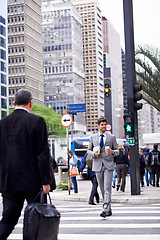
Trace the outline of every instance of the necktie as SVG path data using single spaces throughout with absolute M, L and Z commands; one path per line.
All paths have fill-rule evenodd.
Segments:
M 104 144 L 103 139 L 104 135 L 102 133 L 101 135 L 100 144 L 101 150 L 103 148 Z

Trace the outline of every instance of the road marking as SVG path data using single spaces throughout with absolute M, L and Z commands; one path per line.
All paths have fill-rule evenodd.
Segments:
M 136 237 L 136 240 L 142 240 L 142 238 L 143 236 L 145 240 L 159 240 L 159 235 L 128 235 L 123 235 L 117 234 L 119 235 L 103 234 L 105 235 L 100 234 L 96 234 L 92 235 L 88 234 L 77 234 L 79 235 L 73 234 L 59 234 L 58 236 L 58 240 L 83 240 L 98 240 L 96 239 L 105 240 L 107 239 L 112 240 L 135 240 Z
M 157 214 L 155 213 L 159 214 L 158 213 L 160 214 L 160 211 L 153 211 L 147 210 L 149 211 L 145 210 L 147 211 L 143 210 L 137 210 L 139 211 L 133 210 L 127 210 L 129 211 L 125 210 L 127 211 L 121 210 L 113 210 L 112 213 L 115 214 L 119 214 L 119 213 L 123 214 L 127 213 L 125 214 L 132 214 L 136 213 L 141 214 L 147 213 L 148 214 Z M 99 211 L 103 210 L 102 209 L 98 211 L 89 211 L 92 209 L 86 209 L 88 211 L 81 211 L 85 209 L 83 209 L 79 210 L 79 209 L 74 210 L 72 209 L 66 209 L 64 210 L 69 212 L 63 212 L 63 214 L 70 214 L 68 213 L 75 214 L 86 214 L 91 213 L 95 214 L 96 212 L 96 214 L 100 212 Z M 60 211 L 63 209 L 57 208 Z M 76 212 L 71 212 L 74 211 Z
M 155 223 L 153 224 L 150 223 L 146 224 L 138 224 L 140 223 L 134 224 L 125 224 L 127 223 L 123 224 L 124 223 L 120 224 L 106 224 L 108 223 L 104 224 L 88 224 L 84 223 L 86 224 L 60 224 L 60 228 L 83 228 L 81 229 L 86 228 L 97 228 L 95 229 L 100 228 L 121 228 L 119 229 L 123 228 L 127 229 L 134 228 L 160 228 L 160 224 Z M 100 219 L 103 221 L 108 220 L 106 219 Z
M 111 217 L 107 219 L 111 220 L 160 220 L 160 217 L 158 216 L 111 216 Z M 100 216 L 94 217 L 93 216 L 89 217 L 63 217 L 62 215 L 61 220 L 61 221 L 72 220 L 80 220 L 78 221 L 85 220 L 99 220 L 101 219 Z
M 149 234 L 145 235 L 123 235 L 117 234 L 119 235 L 103 234 L 93 234 L 95 235 L 89 234 L 59 234 L 58 236 L 58 240 L 92 240 L 98 240 L 96 239 L 105 240 L 107 239 L 112 240 L 135 240 L 136 237 L 136 240 L 142 240 L 142 238 L 143 236 L 145 240 L 159 240 L 160 235 L 151 235 L 153 234 L 147 235 Z M 8 240 L 22 240 L 23 238 L 22 234 L 13 234 L 8 237 Z

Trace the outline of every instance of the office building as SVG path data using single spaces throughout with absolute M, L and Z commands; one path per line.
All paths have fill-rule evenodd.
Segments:
M 1 0 L 0 5 L 0 119 L 8 115 L 8 81 L 7 72 L 8 67 L 7 58 L 7 36 L 7 4 L 5 0 Z
M 44 104 L 44 94 L 43 71 L 43 66 L 42 43 L 42 23 L 41 4 L 41 0 L 30 1 L 26 0 L 8 0 L 8 63 L 9 85 L 9 108 L 13 108 L 13 99 L 14 101 L 16 91 L 22 88 L 25 88 L 31 91 L 33 95 L 33 99 L 34 103 L 39 104 Z
M 87 133 L 93 133 L 98 130 L 97 125 L 97 119 L 100 117 L 104 117 L 104 92 L 103 69 L 103 55 L 102 32 L 102 25 L 101 10 L 98 1 L 94 0 L 72 0 L 72 2 L 81 15 L 83 27 L 82 29 L 83 35 L 83 61 L 85 74 L 84 89 L 85 100 L 86 108 L 86 117 Z
M 160 132 L 159 129 L 159 120 L 158 115 L 159 117 L 159 112 L 152 106 L 148 104 L 143 100 L 140 101 L 143 103 L 143 107 L 142 109 L 138 111 L 138 127 L 139 145 L 140 147 L 144 147 L 143 134 L 156 133 Z
M 81 16 L 75 8 L 70 1 L 55 0 L 49 1 L 44 1 L 42 2 L 43 22 L 43 53 L 44 71 L 45 93 L 45 105 L 52 108 L 57 114 L 63 114 L 67 112 L 67 105 L 72 104 L 77 104 L 84 103 L 84 81 L 83 58 L 82 35 L 82 23 Z M 74 116 L 74 123 L 73 130 L 75 134 L 79 132 L 83 133 L 86 131 L 85 124 L 85 113 L 79 113 Z

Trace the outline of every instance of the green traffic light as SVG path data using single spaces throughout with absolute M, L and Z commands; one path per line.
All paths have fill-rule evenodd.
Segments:
M 132 129 L 131 125 L 127 124 L 126 129 L 127 132 L 131 132 L 132 130 Z

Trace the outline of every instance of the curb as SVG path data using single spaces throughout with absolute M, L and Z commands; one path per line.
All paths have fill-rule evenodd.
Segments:
M 143 197 L 137 196 L 135 199 L 135 196 L 126 197 L 124 196 L 123 198 L 119 198 L 119 196 L 115 197 L 117 198 L 113 197 L 111 199 L 111 203 L 122 204 L 160 204 L 160 198 L 153 198 Z M 67 197 L 67 192 L 65 196 L 55 196 L 53 192 L 53 195 L 51 195 L 51 199 L 54 201 L 69 201 L 80 202 L 84 202 L 88 203 L 88 198 L 80 196 L 68 195 Z M 101 201 L 100 199 L 100 203 L 103 203 L 102 199 Z

